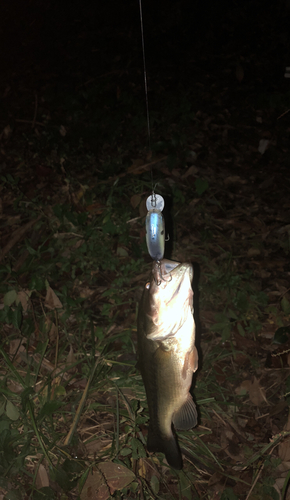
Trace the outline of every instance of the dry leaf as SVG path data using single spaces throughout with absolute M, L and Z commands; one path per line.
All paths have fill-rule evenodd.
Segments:
M 92 296 L 95 292 L 95 290 L 94 290 L 89 287 L 84 287 L 80 290 L 79 295 L 82 298 L 88 298 Z
M 97 202 L 87 206 L 86 209 L 89 212 L 93 214 L 101 214 L 104 210 L 105 208 L 106 207 L 99 202 Z
M 86 481 L 83 489 L 80 496 L 82 500 L 107 500 L 110 496 L 110 492 L 108 487 L 106 484 L 105 479 L 100 471 L 93 468 L 89 474 Z
M 70 350 L 66 360 L 66 365 L 67 371 L 71 373 L 75 373 L 77 369 L 76 366 L 74 366 L 76 362 L 76 357 L 75 359 L 73 348 L 71 344 L 70 346 Z
M 46 470 L 43 464 L 40 464 L 37 471 L 36 480 L 36 487 L 39 489 L 45 487 L 49 487 L 49 478 Z M 34 467 L 37 468 L 37 465 Z
M 269 144 L 269 140 L 265 139 L 261 139 L 259 142 L 258 151 L 262 154 L 266 153 L 265 152 L 268 148 Z
M 253 404 L 257 405 L 258 406 L 264 402 L 267 402 L 265 393 L 264 389 L 260 388 L 259 382 L 255 376 L 253 380 L 254 381 L 247 380 L 243 381 L 241 385 L 236 389 L 236 393 L 239 394 L 243 394 L 245 391 L 249 393 L 249 397 Z
M 17 304 L 20 302 L 22 306 L 24 312 L 27 312 L 28 307 L 28 303 L 31 292 L 32 291 L 26 290 L 24 290 L 17 293 L 17 297 L 16 304 Z
M 249 248 L 247 252 L 248 257 L 255 257 L 261 254 L 261 252 L 258 248 L 252 247 L 253 248 Z
M 286 475 L 285 477 L 281 477 L 277 479 L 274 485 L 274 487 L 278 493 L 279 494 L 279 498 L 282 499 L 281 494 L 283 488 L 285 483 L 285 481 Z M 287 491 L 286 494 L 287 495 L 283 497 L 283 500 L 290 500 L 290 492 Z M 288 471 L 289 473 L 289 470 Z
M 25 344 L 27 340 L 26 338 L 21 338 L 23 339 L 15 339 L 10 341 L 9 346 L 9 354 L 13 356 L 17 353 L 25 352 L 26 350 L 26 348 L 22 345 Z
M 10 380 L 7 385 L 7 388 L 12 392 L 16 394 L 19 394 L 23 392 L 23 386 L 19 383 L 15 381 L 11 380 Z
M 241 461 L 245 458 L 244 457 L 241 452 L 240 446 L 237 438 L 235 434 L 229 429 L 225 429 L 225 431 L 221 433 L 221 446 L 223 450 L 224 450 L 229 457 L 236 461 Z
M 135 479 L 135 475 L 132 471 L 121 465 L 111 462 L 101 462 L 97 467 L 92 470 L 92 474 L 88 475 L 86 482 L 81 494 L 81 500 L 106 500 L 117 490 L 123 489 Z
M 266 401 L 265 391 L 261 388 L 258 381 L 256 377 L 254 377 L 254 379 L 249 388 L 249 395 L 250 399 L 253 403 L 254 404 L 258 406 L 264 402 Z
M 110 488 L 112 495 L 115 490 L 123 488 L 132 482 L 135 478 L 135 474 L 130 470 L 124 466 L 110 462 L 104 462 L 98 465 L 99 469 L 101 470 L 105 477 Z
M 94 441 L 90 441 L 86 443 L 87 442 L 84 443 L 85 449 L 88 455 L 93 456 L 100 453 L 100 451 L 107 449 L 112 445 L 112 440 L 108 439 L 95 439 Z
M 238 184 L 243 182 L 240 176 L 236 175 L 232 176 L 229 176 L 224 179 L 224 183 L 227 187 L 228 186 L 232 184 Z
M 48 334 L 50 342 L 53 342 L 57 337 L 57 330 L 58 332 L 56 325 L 49 319 L 51 318 L 46 317 L 45 320 L 45 326 L 47 329 Z
M 45 301 L 45 306 L 50 309 L 59 309 L 63 308 L 63 306 L 61 302 L 51 287 L 48 287 L 46 296 Z
M 134 209 L 139 205 L 142 200 L 142 197 L 138 194 L 136 194 L 132 196 L 130 200 L 131 205 Z

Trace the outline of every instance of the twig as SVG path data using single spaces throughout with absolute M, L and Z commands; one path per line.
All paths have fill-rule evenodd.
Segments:
M 288 110 L 281 114 L 277 119 L 278 120 L 285 115 L 290 111 L 290 109 L 288 109 Z
M 78 424 L 84 405 L 88 394 L 89 388 L 93 378 L 96 369 L 99 362 L 99 359 L 97 359 L 93 368 L 91 372 L 87 383 L 81 399 L 77 410 L 69 431 L 64 441 L 64 445 L 66 446 L 70 444 L 72 438 Z
M 42 126 L 44 127 L 46 125 L 40 122 L 31 120 L 19 119 L 15 119 L 16 122 L 31 124 Z
M 265 462 L 264 462 L 261 467 L 258 473 L 246 498 L 246 500 L 248 500 L 258 480 L 261 474 L 265 464 Z M 274 449 L 273 447 L 269 454 L 270 455 L 271 455 Z

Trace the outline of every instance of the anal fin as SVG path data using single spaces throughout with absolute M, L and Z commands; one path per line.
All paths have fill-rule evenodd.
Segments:
M 198 417 L 196 407 L 194 402 L 189 392 L 186 400 L 179 410 L 174 413 L 172 420 L 174 425 L 176 429 L 181 430 L 188 430 L 196 426 Z

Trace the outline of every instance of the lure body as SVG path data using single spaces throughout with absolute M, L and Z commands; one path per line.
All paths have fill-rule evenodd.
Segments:
M 146 240 L 148 251 L 152 259 L 156 261 L 159 261 L 163 259 L 165 247 L 165 224 L 163 215 L 161 213 L 164 207 L 164 200 L 161 195 L 157 194 L 153 191 L 151 196 L 148 197 L 146 201 L 146 205 L 148 212 L 145 223 L 146 229 Z
M 165 247 L 165 225 L 163 215 L 159 209 L 153 209 L 148 212 L 146 219 L 146 240 L 148 251 L 152 259 L 158 261 L 163 259 Z

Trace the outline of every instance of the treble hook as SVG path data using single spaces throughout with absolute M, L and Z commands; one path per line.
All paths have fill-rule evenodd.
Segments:
M 154 280 L 157 286 L 160 286 L 162 282 L 163 281 L 167 282 L 171 282 L 172 278 L 172 276 L 170 272 L 169 275 L 170 279 L 165 279 L 165 278 L 162 274 L 161 261 L 159 260 L 156 261 L 157 270 L 156 275 L 154 273 Z

